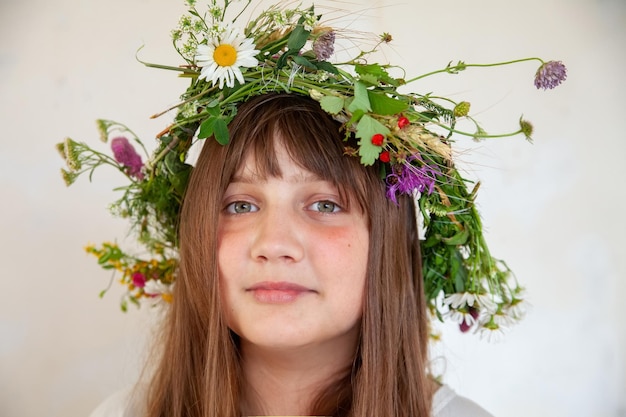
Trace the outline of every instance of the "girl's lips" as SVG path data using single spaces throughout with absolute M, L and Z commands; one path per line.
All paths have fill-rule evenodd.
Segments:
M 246 291 L 251 292 L 257 302 L 272 304 L 280 304 L 293 302 L 301 296 L 315 291 L 303 286 L 297 284 L 286 282 L 260 282 L 248 288 Z

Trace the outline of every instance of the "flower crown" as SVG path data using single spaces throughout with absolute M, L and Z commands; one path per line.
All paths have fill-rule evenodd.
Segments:
M 313 7 L 288 9 L 275 6 L 269 8 L 242 28 L 237 25 L 239 15 L 251 4 L 249 0 L 234 20 L 226 22 L 225 15 L 233 0 L 212 0 L 206 12 L 200 13 L 193 0 L 187 0 L 188 10 L 172 33 L 173 44 L 185 63 L 177 67 L 143 63 L 147 66 L 177 71 L 191 80 L 181 102 L 167 111 L 177 110 L 172 124 L 157 135 L 157 149 L 150 155 L 139 138 L 125 125 L 109 120 L 98 120 L 98 126 L 103 142 L 110 140 L 112 156 L 69 138 L 57 146 L 68 166 L 61 172 L 68 186 L 85 172 L 91 177 L 100 165 L 111 165 L 123 173 L 130 182 L 119 189 L 123 194 L 112 206 L 112 213 L 130 220 L 139 242 L 146 248 L 149 258 L 138 257 L 124 251 L 115 243 L 86 247 L 103 268 L 117 271 L 127 291 L 120 305 L 125 312 L 129 303 L 170 301 L 179 261 L 177 228 L 180 205 L 192 167 L 187 161 L 188 151 L 195 141 L 212 137 L 223 145 L 229 142 L 228 125 L 237 112 L 238 105 L 253 96 L 270 92 L 283 91 L 309 96 L 320 103 L 321 108 L 343 125 L 346 135 L 353 135 L 359 140 L 357 149 L 346 147 L 345 154 L 358 157 L 364 166 L 382 162 L 381 179 L 386 182 L 388 198 L 396 203 L 400 193 L 416 197 L 425 228 L 422 249 L 425 290 L 431 312 L 440 319 L 446 317 L 459 324 L 463 332 L 472 328 L 489 333 L 499 330 L 523 316 L 523 290 L 505 263 L 492 257 L 484 239 L 480 218 L 474 203 L 478 186 L 464 178 L 454 164 L 452 146 L 456 137 L 466 136 L 475 140 L 521 134 L 530 140 L 533 126 L 522 118 L 518 128 L 507 134 L 490 135 L 469 115 L 470 103 L 427 94 L 403 93 L 401 87 L 425 77 L 440 73 L 456 74 L 470 67 L 489 67 L 535 60 L 541 64 L 534 77 L 535 87 L 542 89 L 553 89 L 566 78 L 566 69 L 561 62 L 529 58 L 490 64 L 449 63 L 445 68 L 409 79 L 391 75 L 399 67 L 368 62 L 366 57 L 393 39 L 386 33 L 380 36 L 375 46 L 344 62 L 333 62 L 335 42 L 339 34 L 333 27 L 325 26 Z M 458 131 L 456 122 L 464 118 L 475 126 L 472 132 Z M 146 161 L 137 153 L 130 140 L 139 145 L 146 154 Z

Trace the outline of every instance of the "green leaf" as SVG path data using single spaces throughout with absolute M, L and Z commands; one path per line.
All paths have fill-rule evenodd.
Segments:
M 208 104 L 206 109 L 208 113 L 212 116 L 216 117 L 220 115 L 221 110 L 219 106 L 219 101 L 220 100 L 216 99 L 210 103 Z
M 367 76 L 370 80 L 372 75 L 379 81 L 393 86 L 397 86 L 401 83 L 396 79 L 392 78 L 388 73 L 381 65 L 377 64 L 368 64 L 366 65 L 355 65 L 355 70 L 359 75 L 363 76 Z
M 384 181 L 387 177 L 388 176 L 386 164 L 380 164 L 380 166 L 379 175 L 380 179 Z
M 219 144 L 226 145 L 229 141 L 229 135 L 228 130 L 227 123 L 224 117 L 220 116 L 211 116 L 203 121 L 199 128 L 198 135 L 198 139 L 204 139 L 209 137 L 213 135 Z
M 425 248 L 431 248 L 441 243 L 441 235 L 437 234 L 430 234 L 425 240 L 421 242 L 421 246 Z
M 111 252 L 109 251 L 105 253 L 98 257 L 98 264 L 102 265 L 107 263 L 110 260 L 111 256 Z
M 123 257 L 123 253 L 119 248 L 115 247 L 106 247 L 106 252 L 101 255 L 98 259 L 98 264 L 102 265 L 110 261 L 113 261 L 121 259 Z
M 276 71 L 277 71 L 285 66 L 287 62 L 288 57 L 292 54 L 289 53 L 289 51 L 284 52 L 279 58 L 276 63 Z
M 302 48 L 304 47 L 311 32 L 306 30 L 305 29 L 303 24 L 305 20 L 302 16 L 295 27 L 290 34 L 287 43 L 287 50 L 281 55 L 276 64 L 276 70 L 283 68 L 287 63 L 288 58 L 291 57 L 296 61 Z M 310 66 L 301 63 L 300 65 Z M 308 62 L 304 57 L 302 59 Z
M 289 50 L 296 51 L 300 51 L 304 46 L 311 32 L 305 30 L 303 23 L 305 19 L 302 17 L 294 29 L 291 33 L 288 40 L 287 46 Z
M 372 86 L 377 86 L 379 85 L 379 81 L 378 79 L 375 75 L 371 74 L 361 74 L 359 78 L 359 80 L 363 82 Z
M 334 74 L 339 74 L 338 70 L 335 66 L 330 63 L 326 61 L 316 61 L 315 64 L 318 68 L 327 72 Z
M 361 164 L 366 165 L 373 165 L 382 150 L 382 147 L 372 144 L 371 139 L 373 135 L 380 134 L 387 136 L 390 132 L 388 128 L 367 114 L 362 116 L 357 126 L 356 137 L 359 138 L 359 154 L 361 157 Z
M 462 245 L 466 243 L 469 236 L 469 232 L 467 228 L 465 228 L 454 235 L 448 238 L 441 239 L 447 244 L 450 245 Z
M 449 262 L 450 266 L 450 272 L 452 276 L 454 282 L 455 288 L 455 292 L 459 293 L 466 292 L 465 283 L 467 280 L 467 270 L 465 267 L 462 256 L 458 250 L 452 250 L 450 254 Z
M 218 118 L 215 122 L 213 127 L 214 133 L 215 138 L 219 144 L 223 145 L 227 145 L 229 142 L 229 133 L 227 124 L 224 118 Z
M 360 110 L 356 110 L 352 115 L 350 119 L 346 125 L 349 126 L 350 126 L 358 122 L 365 113 L 364 111 Z
M 366 87 L 363 83 L 356 81 L 354 88 L 354 98 L 349 105 L 348 110 L 354 113 L 356 110 L 360 110 L 364 112 L 368 112 L 371 111 L 371 106 L 369 101 L 368 92 Z
M 370 103 L 372 108 L 372 112 L 381 115 L 395 115 L 404 112 L 409 108 L 408 104 L 399 100 L 390 97 L 385 94 L 381 93 L 377 93 L 372 91 L 368 91 L 368 95 Z
M 172 175 L 176 175 L 180 171 L 185 169 L 185 164 L 180 160 L 179 155 L 175 152 L 172 151 L 168 152 L 163 161 L 164 165 L 168 172 Z
M 184 163 L 184 168 L 177 172 L 171 179 L 172 185 L 178 194 L 182 196 L 187 186 L 188 182 L 192 169 L 190 165 Z
M 297 64 L 313 70 L 317 70 L 318 69 L 316 65 L 315 65 L 304 57 L 299 55 L 294 55 L 293 58 L 294 62 L 298 63 Z
M 344 105 L 344 99 L 340 97 L 332 96 L 324 96 L 320 101 L 320 105 L 323 110 L 330 114 L 337 114 L 343 109 Z
M 207 138 L 213 135 L 214 131 L 214 125 L 218 118 L 217 116 L 211 116 L 203 121 L 200 126 L 198 133 L 198 139 L 202 139 Z

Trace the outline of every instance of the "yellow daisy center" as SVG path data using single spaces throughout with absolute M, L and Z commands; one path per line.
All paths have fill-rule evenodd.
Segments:
M 218 65 L 223 67 L 232 66 L 236 62 L 237 56 L 237 51 L 232 45 L 228 44 L 221 44 L 215 48 L 213 55 L 213 59 Z

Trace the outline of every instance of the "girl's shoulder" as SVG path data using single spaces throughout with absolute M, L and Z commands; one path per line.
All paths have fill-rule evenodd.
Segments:
M 493 417 L 491 414 L 472 401 L 455 393 L 451 388 L 446 385 L 442 385 L 435 393 L 433 397 L 432 410 L 432 417 Z

